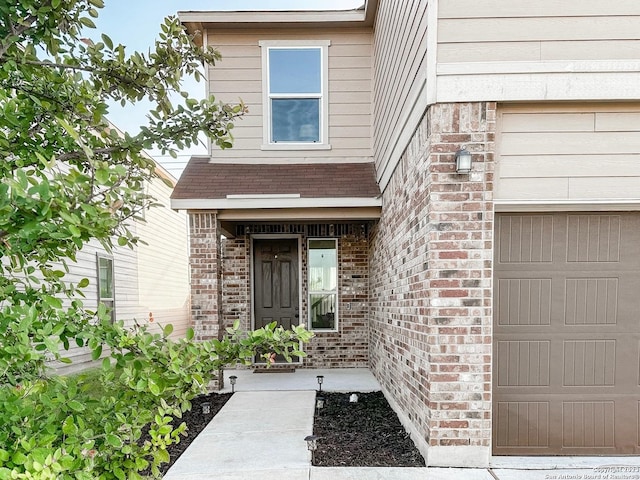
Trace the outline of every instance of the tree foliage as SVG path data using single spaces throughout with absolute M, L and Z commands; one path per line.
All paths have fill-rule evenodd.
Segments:
M 0 3 L 0 345 L 0 478 L 135 478 L 139 470 L 166 461 L 166 445 L 177 440 L 181 431 L 170 428 L 167 419 L 189 407 L 189 399 L 204 389 L 212 369 L 229 362 L 248 361 L 256 350 L 299 355 L 298 342 L 310 338 L 303 328 L 288 333 L 274 326 L 243 336 L 234 328 L 224 340 L 199 343 L 187 339 L 176 342 L 167 338 L 168 326 L 162 335 L 109 322 L 104 307 L 89 311 L 82 302 L 82 290 L 89 285 L 86 279 L 74 284 L 65 277 L 79 250 L 94 238 L 106 248 L 135 246 L 138 240 L 126 226 L 153 202 L 143 187 L 154 175 L 155 164 L 143 154 L 142 148 L 155 148 L 175 155 L 175 150 L 193 145 L 201 131 L 222 148 L 230 147 L 233 121 L 245 111 L 244 105 L 226 105 L 211 98 L 196 101 L 180 89 L 184 75 L 200 77 L 203 64 L 214 64 L 219 57 L 215 49 L 198 47 L 174 17 L 165 19 L 153 50 L 148 53 L 130 52 L 105 34 L 88 37 L 103 0 L 10 0 Z M 97 396 L 83 376 L 66 378 L 47 375 L 47 359 L 66 361 L 64 352 L 73 345 L 89 347 L 95 359 L 106 356 L 98 378 L 108 394 Z M 109 103 L 133 104 L 143 99 L 152 101 L 147 124 L 135 135 L 119 133 L 106 119 Z M 142 446 L 137 443 L 144 424 L 150 424 L 155 440 Z

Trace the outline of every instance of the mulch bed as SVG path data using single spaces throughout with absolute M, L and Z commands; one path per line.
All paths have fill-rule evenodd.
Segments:
M 365 393 L 358 393 L 358 403 L 349 402 L 350 394 L 322 392 L 325 402 L 325 406 L 314 419 L 314 435 L 319 436 L 318 448 L 314 455 L 314 466 L 349 467 L 425 467 L 425 462 L 381 392 Z M 181 437 L 180 443 L 169 446 L 170 462 L 162 465 L 161 472 L 165 473 L 231 397 L 231 393 L 221 394 L 213 393 L 192 399 L 192 409 L 184 413 L 182 419 L 175 419 L 175 427 L 184 421 L 187 425 L 187 436 Z M 202 405 L 205 401 L 211 405 L 209 414 L 202 414 Z
M 425 461 L 406 432 L 395 413 L 391 408 L 381 392 L 365 393 L 357 393 L 358 399 L 356 403 L 349 402 L 351 394 L 321 392 L 325 400 L 325 407 L 320 410 L 314 421 L 314 435 L 319 436 L 313 464 L 317 466 L 344 467 L 425 467 Z
M 176 427 L 185 422 L 187 426 L 186 436 L 181 436 L 179 443 L 170 445 L 167 450 L 170 456 L 170 462 L 161 465 L 160 470 L 163 476 L 198 435 L 208 424 L 224 405 L 231 397 L 232 393 L 219 394 L 213 393 L 208 395 L 203 395 L 195 398 L 191 401 L 192 405 L 191 409 L 183 414 L 182 418 L 177 418 L 171 423 Z M 202 414 L 202 403 L 210 403 L 210 412 L 207 414 Z

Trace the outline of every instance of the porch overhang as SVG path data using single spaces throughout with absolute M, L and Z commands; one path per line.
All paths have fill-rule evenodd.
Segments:
M 171 197 L 171 207 L 176 210 L 201 211 L 215 211 L 221 221 L 288 221 L 305 222 L 324 221 L 367 221 L 380 219 L 382 204 L 382 196 L 375 177 L 375 167 L 373 162 L 344 163 L 340 162 L 323 163 L 273 164 L 215 163 L 206 157 L 193 157 L 190 161 L 177 184 Z

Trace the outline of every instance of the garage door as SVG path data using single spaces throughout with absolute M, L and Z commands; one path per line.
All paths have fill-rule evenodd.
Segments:
M 495 255 L 493 453 L 497 455 L 604 455 L 640 453 L 640 213 L 583 214 L 579 213 L 530 214 L 501 214 L 496 216 L 496 251 Z

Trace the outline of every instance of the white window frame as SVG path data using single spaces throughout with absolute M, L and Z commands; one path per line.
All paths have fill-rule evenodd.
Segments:
M 330 44 L 330 40 L 265 40 L 259 42 L 262 58 L 262 85 L 263 125 L 263 137 L 262 150 L 330 150 L 328 122 L 329 99 L 328 86 L 328 48 Z M 320 140 L 316 142 L 281 142 L 277 143 L 271 141 L 271 98 L 288 98 L 293 96 L 270 95 L 269 82 L 269 50 L 278 48 L 319 48 L 321 52 L 321 87 L 322 91 L 318 98 L 320 98 L 320 123 L 319 128 Z
M 112 256 L 99 253 L 96 254 L 97 284 L 97 295 L 98 305 L 102 303 L 108 308 L 110 309 L 110 315 L 113 323 L 116 319 L 116 312 L 115 289 L 115 263 Z M 106 260 L 110 262 L 111 268 L 111 285 L 112 297 L 101 297 L 101 277 L 100 273 L 101 265 L 101 260 Z M 111 306 L 106 303 L 104 302 L 110 302 Z
M 339 282 L 340 278 L 339 271 L 339 244 L 337 238 L 328 238 L 311 238 L 307 239 L 307 309 L 308 311 L 307 316 L 308 330 L 316 332 L 334 332 L 338 331 L 339 319 L 339 310 L 340 296 L 339 292 L 340 288 Z M 313 241 L 333 241 L 335 246 L 336 258 L 336 268 L 335 289 L 331 290 L 311 290 L 311 283 L 309 279 L 310 271 L 311 267 L 310 262 L 310 255 L 311 249 L 309 244 Z M 334 325 L 330 328 L 314 328 L 312 320 L 311 297 L 314 294 L 331 294 L 335 295 L 334 316 Z

